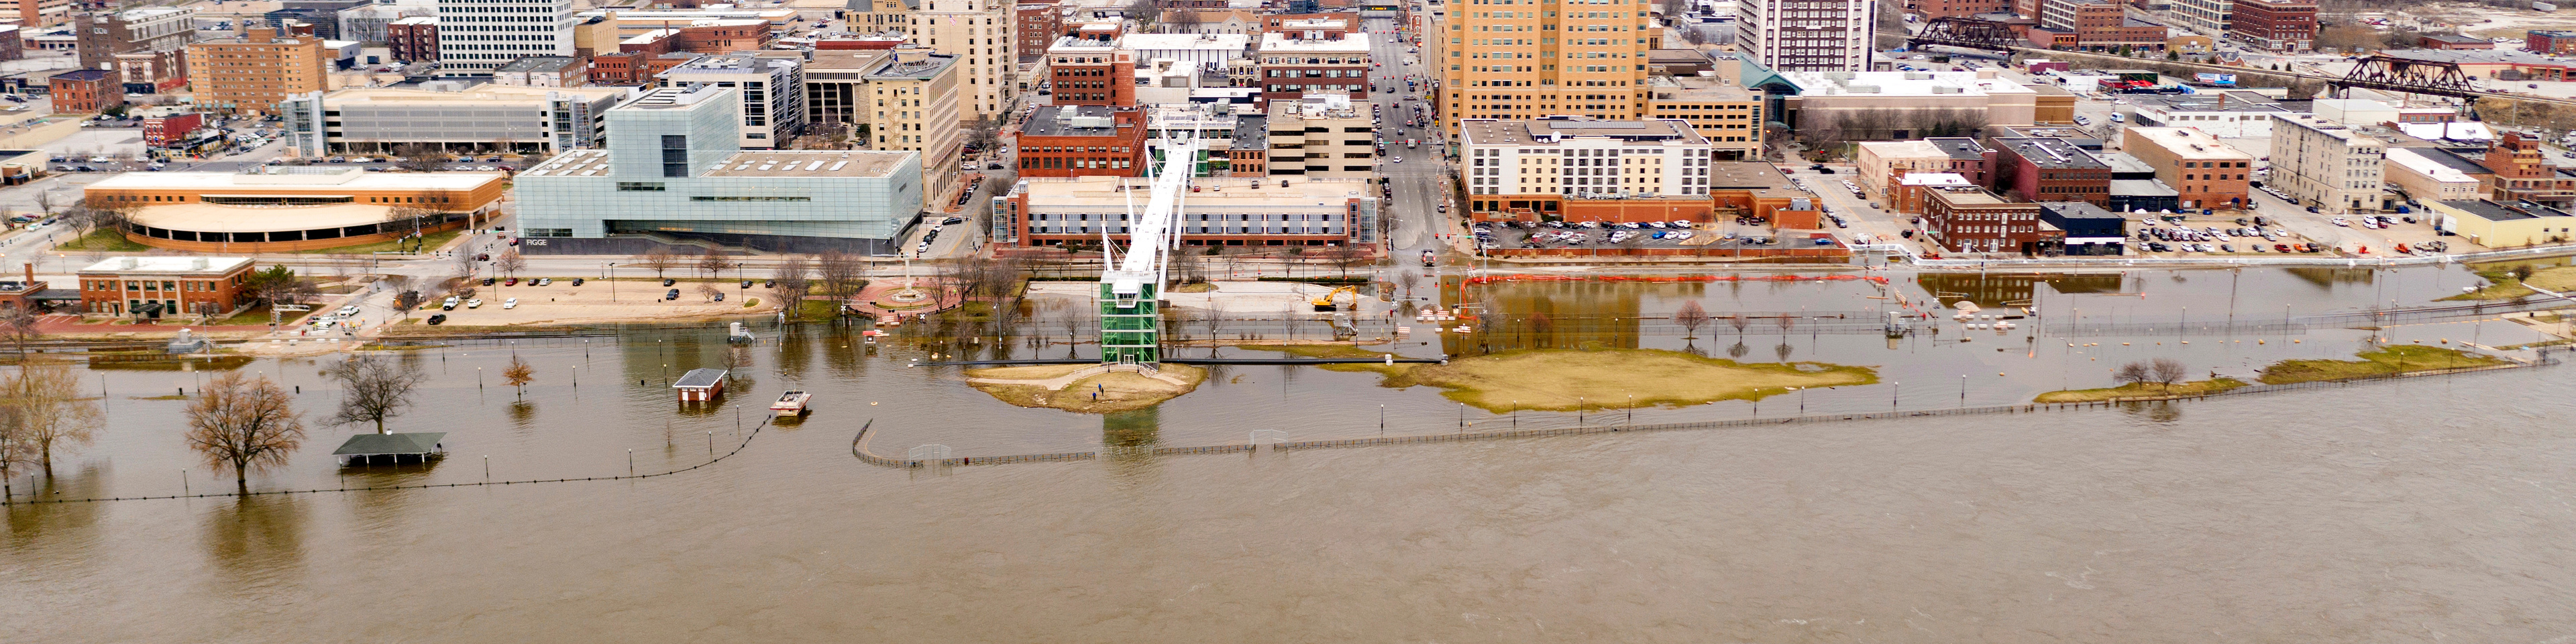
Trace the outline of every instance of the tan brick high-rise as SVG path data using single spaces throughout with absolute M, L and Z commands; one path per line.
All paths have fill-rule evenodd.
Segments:
M 244 37 L 211 39 L 190 44 L 186 56 L 195 104 L 214 110 L 236 113 L 272 113 L 286 96 L 326 90 L 327 64 L 320 37 L 279 36 L 274 28 L 250 28 Z
M 1543 4 L 1528 0 L 1487 0 L 1503 4 L 1455 3 L 1434 25 L 1427 50 L 1442 81 L 1437 97 L 1444 126 L 1454 135 L 1460 118 L 1530 119 L 1551 115 L 1579 115 L 1608 120 L 1635 120 L 1644 116 L 1649 95 L 1647 57 L 1651 39 L 1650 4 L 1639 0 L 1606 0 L 1597 4 L 1573 2 Z

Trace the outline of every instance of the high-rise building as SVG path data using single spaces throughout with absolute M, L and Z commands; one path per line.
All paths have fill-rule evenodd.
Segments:
M 742 124 L 739 147 L 747 149 L 779 148 L 802 129 L 806 112 L 803 58 L 794 52 L 785 52 L 787 56 L 775 57 L 751 53 L 737 53 L 702 56 L 664 71 L 658 75 L 660 86 L 682 88 L 698 85 L 739 88 Z
M 30 29 L 61 24 L 67 21 L 74 3 L 69 0 L 0 0 L 0 15 L 15 16 L 20 27 Z
M 81 68 L 111 71 L 126 92 L 147 94 L 175 90 L 186 84 L 185 48 L 195 37 L 194 8 L 149 8 L 110 13 L 94 12 L 74 15 L 74 29 Z
M 965 97 L 960 114 L 962 121 L 987 117 L 1000 118 L 1014 97 L 1013 78 L 1016 67 L 1015 3 L 1010 0 L 921 0 L 919 7 L 911 13 L 910 41 L 958 58 L 963 74 Z
M 1652 6 L 1643 0 L 1580 0 L 1554 5 L 1455 5 L 1433 23 L 1430 52 L 1443 80 L 1439 90 L 1440 114 L 1454 135 L 1458 120 L 1473 118 L 1515 120 L 1554 115 L 1582 115 L 1600 119 L 1631 120 L 1641 116 L 1648 98 L 1648 53 Z
M 1738 47 L 1751 59 L 1775 71 L 1866 71 L 1872 48 L 1873 20 L 1878 4 L 1877 0 L 1743 0 L 1738 7 Z
M 2268 185 L 2288 192 L 2295 202 L 2337 213 L 2379 209 L 2384 188 L 2385 142 L 2336 122 L 2298 114 L 2277 115 L 2270 148 L 2271 162 Z M 2507 180 L 2500 175 L 2499 185 Z
M 863 120 L 872 139 L 870 149 L 920 152 L 925 168 L 924 206 L 945 198 L 957 187 L 960 174 L 945 167 L 959 160 L 966 133 L 957 127 L 964 91 L 957 57 L 909 47 L 898 49 L 873 62 L 865 74 L 868 104 L 857 111 L 868 116 Z
M 306 36 L 281 36 L 274 27 L 253 27 L 240 37 L 211 39 L 189 44 L 186 57 L 195 104 L 211 110 L 238 113 L 271 113 L 287 96 L 325 90 L 328 61 L 319 37 Z
M 571 0 L 442 0 L 438 3 L 437 34 L 439 40 L 440 76 L 483 76 L 517 58 L 542 55 L 571 56 L 576 54 L 572 30 L 577 21 Z

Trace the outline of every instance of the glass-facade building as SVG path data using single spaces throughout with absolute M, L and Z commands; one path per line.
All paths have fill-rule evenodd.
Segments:
M 527 239 L 523 246 L 531 254 L 634 254 L 671 242 L 703 241 L 767 252 L 817 252 L 828 249 L 871 254 L 891 254 L 906 229 L 919 221 L 923 183 L 918 152 L 861 150 L 745 151 L 737 149 L 740 102 L 734 88 L 703 86 L 694 89 L 658 88 L 607 112 L 607 148 L 566 152 L 520 175 L 516 181 L 518 220 Z

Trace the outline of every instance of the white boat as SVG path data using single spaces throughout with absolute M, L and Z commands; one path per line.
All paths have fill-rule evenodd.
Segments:
M 800 390 L 791 390 L 783 393 L 779 399 L 770 406 L 775 415 L 781 417 L 799 416 L 806 412 L 812 395 Z

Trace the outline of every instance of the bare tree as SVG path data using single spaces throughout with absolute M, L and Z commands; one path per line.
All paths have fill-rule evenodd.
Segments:
M 993 150 L 999 143 L 1000 122 L 991 116 L 975 119 L 965 132 L 965 146 L 985 151 Z
M 722 289 L 712 283 L 699 283 L 695 290 L 699 294 L 710 301 L 713 301 L 722 294 Z
M 2115 380 L 2124 384 L 2140 384 L 2151 381 L 2153 377 L 2150 367 L 2144 362 L 2133 361 L 2121 365 L 2114 370 L 2112 375 Z
M 801 256 L 789 256 L 774 268 L 773 278 L 775 282 L 772 296 L 777 298 L 782 311 L 791 318 L 797 315 L 810 288 L 811 261 Z
M 1699 302 L 1695 300 L 1685 303 L 1676 313 L 1673 318 L 1686 329 L 1686 339 L 1695 337 L 1696 330 L 1711 320 L 1710 316 Z
M 505 277 L 513 278 L 527 266 L 525 258 L 515 249 L 510 249 L 497 256 L 493 263 L 494 269 Z
M 855 295 L 864 282 L 861 278 L 861 268 L 857 258 L 837 250 L 827 250 L 816 257 L 816 272 L 823 284 L 825 294 L 835 299 L 842 299 Z
M 0 381 L 0 407 L 5 407 L 5 412 L 0 412 L 0 423 L 8 426 L 0 432 L 21 438 L 47 477 L 53 476 L 52 457 L 57 450 L 89 445 L 100 427 L 101 409 L 98 403 L 82 396 L 77 375 L 66 365 L 27 365 Z
M 407 144 L 395 148 L 393 153 L 397 155 L 394 163 L 398 169 L 414 172 L 434 172 L 444 169 L 448 162 L 448 157 L 444 152 L 432 146 L 421 144 Z
M 24 428 L 24 424 L 14 418 L 14 411 L 0 406 L 0 414 L 8 415 L 0 418 L 0 501 L 14 497 L 14 478 L 19 469 L 33 465 L 37 459 L 37 451 Z
M 49 220 L 65 205 L 63 198 L 47 190 L 38 190 L 33 196 L 33 201 L 43 215 L 40 221 Z
M 2188 377 L 2188 368 L 2178 360 L 2167 358 L 2156 358 L 2147 366 L 2153 380 L 2168 390 L 2175 384 Z
M 475 253 L 469 251 L 456 253 L 453 257 L 456 270 L 462 278 L 470 279 L 480 271 L 480 265 Z
M 634 258 L 633 263 L 641 267 L 654 271 L 656 279 L 664 278 L 664 272 L 678 266 L 679 261 L 678 256 L 665 248 L 657 246 L 653 249 Z
M 506 383 L 516 388 L 518 398 L 524 401 L 524 387 L 534 381 L 534 371 L 531 365 L 513 353 L 509 366 L 503 372 Z
M 416 390 L 429 377 L 422 369 L 386 355 L 358 355 L 325 368 L 321 374 L 341 386 L 342 396 L 338 408 L 324 422 L 330 425 L 348 425 L 372 423 L 379 434 L 387 434 L 386 420 L 401 414 L 411 403 Z
M 216 376 L 187 409 L 190 428 L 185 439 L 213 470 L 235 473 L 239 495 L 248 495 L 247 475 L 250 471 L 282 467 L 305 438 L 305 427 L 300 413 L 293 409 L 289 393 L 265 376 L 249 377 L 236 371 Z
M 0 336 L 5 336 L 6 341 L 15 349 L 19 362 L 24 363 L 31 347 L 42 335 L 39 326 L 42 319 L 41 313 L 31 306 L 10 306 L 0 307 Z
M 707 273 L 710 278 L 721 278 L 720 272 L 735 266 L 734 262 L 730 258 L 711 246 L 700 256 L 695 265 L 697 270 Z
M 426 302 L 426 296 L 417 290 L 403 290 L 396 295 L 393 302 L 396 308 L 400 310 L 406 320 L 412 318 L 415 311 Z
M 1327 247 L 1324 253 L 1326 260 L 1338 267 L 1341 277 L 1348 278 L 1350 269 L 1371 263 L 1374 259 L 1369 256 L 1366 250 L 1348 242 Z
M 388 209 L 386 220 L 379 228 L 390 231 L 408 231 L 408 237 L 416 239 L 423 236 L 423 231 L 442 223 L 445 214 L 439 210 L 412 205 L 400 205 Z
M 1744 335 L 1750 323 L 1750 319 L 1746 316 L 1738 314 L 1733 314 L 1728 317 L 1728 322 L 1738 333 L 1740 338 Z
M 1658 9 L 1667 18 L 1676 18 L 1690 12 L 1691 2 L 1687 0 L 1660 0 L 1657 5 Z

